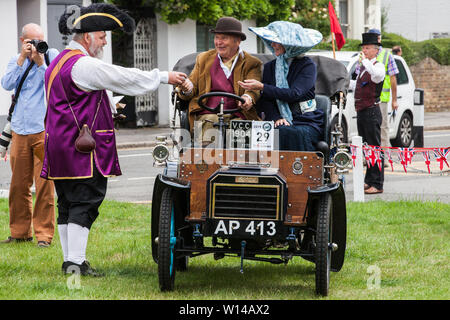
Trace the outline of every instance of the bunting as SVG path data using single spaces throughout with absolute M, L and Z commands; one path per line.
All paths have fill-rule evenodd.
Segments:
M 450 165 L 448 159 L 450 152 L 450 147 L 444 148 L 408 148 L 386 147 L 363 145 L 362 148 L 363 154 L 368 168 L 375 166 L 377 166 L 381 172 L 383 168 L 383 159 L 388 161 L 391 167 L 391 170 L 394 171 L 393 159 L 393 155 L 397 154 L 398 161 L 402 166 L 405 173 L 408 173 L 408 166 L 411 165 L 413 158 L 415 154 L 422 154 L 428 173 L 431 173 L 431 165 L 433 160 L 437 162 L 439 167 L 440 171 L 444 171 L 444 166 L 450 170 Z M 350 149 L 352 154 L 352 159 L 353 165 L 355 167 L 357 147 L 353 145 L 350 145 Z M 431 159 L 433 155 L 435 159 Z
M 430 166 L 431 162 L 430 159 L 430 155 L 429 151 L 423 151 L 422 154 L 425 161 L 426 166 L 427 164 L 428 173 L 431 173 Z
M 442 172 L 444 161 L 448 168 L 449 166 L 449 165 L 447 161 L 447 158 L 450 151 L 450 149 L 438 148 L 433 150 L 435 151 L 434 152 L 438 161 L 440 165 L 440 169 Z

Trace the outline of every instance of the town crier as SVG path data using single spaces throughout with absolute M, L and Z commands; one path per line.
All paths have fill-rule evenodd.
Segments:
M 125 68 L 104 62 L 101 59 L 106 40 L 106 30 L 122 29 L 129 34 L 135 30 L 135 22 L 130 16 L 113 5 L 101 3 L 85 7 L 69 6 L 59 20 L 59 31 L 65 35 L 74 34 L 67 48 L 56 57 L 47 69 L 45 76 L 46 95 L 48 104 L 45 126 L 45 153 L 41 177 L 54 180 L 58 201 L 58 230 L 64 257 L 62 267 L 63 273 L 78 272 L 84 275 L 97 276 L 101 274 L 92 268 L 86 258 L 86 250 L 90 228 L 99 214 L 98 209 L 105 197 L 108 177 L 121 175 L 117 152 L 110 98 L 107 90 L 125 95 L 143 95 L 158 88 L 160 83 L 181 84 L 187 76 L 178 72 L 163 72 L 158 70 L 144 71 L 134 68 Z

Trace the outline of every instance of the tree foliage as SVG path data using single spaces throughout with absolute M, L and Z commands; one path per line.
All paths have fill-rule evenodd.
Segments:
M 175 0 L 166 0 L 162 1 L 156 1 L 156 9 L 161 15 L 163 20 L 171 24 L 183 21 L 188 18 L 202 23 L 211 25 L 215 24 L 218 19 L 223 16 L 232 16 L 240 20 L 249 19 L 255 19 L 259 21 L 266 22 L 272 20 L 283 19 L 287 19 L 291 13 L 290 8 L 293 4 L 294 0 L 242 0 L 238 1 L 232 0 L 191 0 L 187 1 Z
M 328 13 L 328 0 L 108 0 L 108 1 L 131 11 L 135 15 L 143 14 L 141 8 L 150 8 L 156 13 L 161 15 L 162 20 L 170 24 L 175 24 L 183 21 L 187 19 L 191 19 L 207 25 L 214 25 L 219 18 L 225 16 L 232 16 L 240 20 L 251 19 L 256 19 L 258 26 L 264 26 L 273 21 L 279 20 L 283 20 L 300 23 L 304 27 L 319 30 L 325 38 L 330 35 L 330 29 Z
M 240 20 L 249 19 L 255 19 L 262 24 L 277 20 L 287 20 L 291 15 L 291 8 L 295 5 L 295 0 L 198 0 L 133 0 L 129 1 L 125 0 L 110 0 L 108 1 L 121 7 L 126 8 L 133 12 L 138 12 L 140 7 L 153 8 L 155 13 L 159 13 L 164 21 L 170 24 L 175 24 L 190 19 L 209 25 L 214 25 L 219 18 L 223 16 L 232 16 Z
M 321 32 L 324 38 L 324 39 L 330 35 L 330 25 L 328 11 L 328 4 L 329 0 L 295 0 L 295 6 L 291 7 L 292 12 L 290 21 L 300 23 L 303 27 L 308 28 L 315 29 Z

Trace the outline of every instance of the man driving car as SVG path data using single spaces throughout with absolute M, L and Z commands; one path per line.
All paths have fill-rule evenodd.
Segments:
M 179 97 L 184 100 L 190 100 L 189 107 L 189 120 L 191 132 L 193 131 L 194 121 L 201 124 L 201 136 L 203 143 L 215 140 L 211 135 L 211 130 L 218 119 L 217 115 L 200 107 L 197 101 L 201 95 L 211 92 L 225 92 L 237 95 L 244 99 L 244 103 L 231 98 L 215 97 L 210 97 L 206 103 L 207 107 L 214 108 L 224 99 L 224 110 L 240 108 L 238 112 L 224 115 L 226 123 L 232 119 L 240 119 L 259 120 L 254 105 L 260 95 L 259 91 L 245 90 L 239 86 L 238 82 L 247 79 L 254 79 L 259 81 L 261 77 L 261 68 L 262 62 L 240 48 L 240 43 L 246 39 L 246 35 L 242 31 L 242 25 L 237 19 L 230 17 L 223 17 L 218 20 L 215 29 L 210 30 L 214 35 L 214 41 L 215 49 L 204 52 L 198 55 L 192 72 L 179 88 Z

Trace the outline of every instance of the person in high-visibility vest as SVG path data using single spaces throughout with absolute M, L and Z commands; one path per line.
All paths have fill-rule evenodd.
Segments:
M 381 137 L 381 146 L 390 146 L 388 121 L 388 104 L 390 100 L 392 90 L 392 100 L 391 107 L 392 111 L 396 110 L 398 109 L 397 94 L 397 80 L 396 76 L 399 72 L 395 60 L 390 52 L 380 46 L 379 51 L 377 57 L 377 61 L 381 62 L 385 66 L 386 76 L 384 81 L 382 90 L 380 98 L 381 102 L 380 107 L 382 114 Z M 367 33 L 374 33 L 378 35 L 378 42 L 381 43 L 381 34 L 380 30 L 376 29 L 370 29 Z

